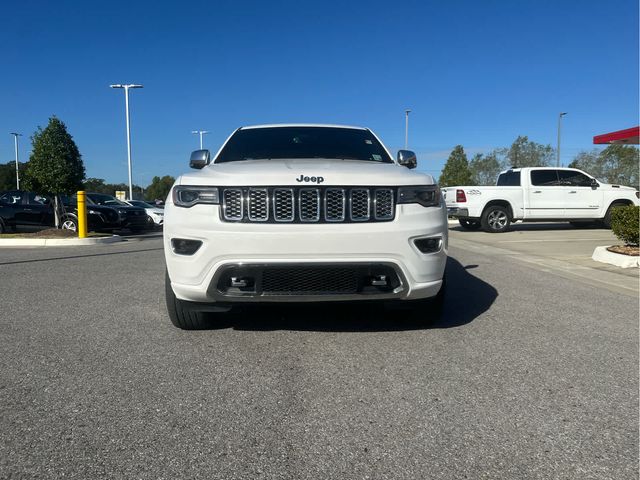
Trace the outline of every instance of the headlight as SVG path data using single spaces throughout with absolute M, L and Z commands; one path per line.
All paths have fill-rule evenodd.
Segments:
M 173 189 L 173 201 L 176 206 L 185 207 L 187 208 L 197 204 L 219 204 L 219 192 L 218 188 L 212 187 L 200 187 L 178 186 Z
M 417 203 L 425 207 L 439 206 L 441 201 L 441 193 L 439 187 L 436 185 L 428 185 L 424 186 L 420 186 L 400 187 L 398 191 L 398 204 Z

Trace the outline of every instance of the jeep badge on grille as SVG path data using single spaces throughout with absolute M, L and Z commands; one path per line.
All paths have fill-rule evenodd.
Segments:
M 295 178 L 297 182 L 308 182 L 320 184 L 324 182 L 324 178 L 320 176 L 317 177 L 313 176 L 309 177 L 301 174 L 299 178 Z

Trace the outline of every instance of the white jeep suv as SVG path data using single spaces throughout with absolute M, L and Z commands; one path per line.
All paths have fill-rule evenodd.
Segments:
M 164 248 L 167 268 L 166 293 L 169 316 L 175 326 L 185 329 L 205 328 L 218 315 L 235 305 L 247 302 L 319 302 L 377 300 L 415 307 L 428 318 L 440 307 L 444 292 L 444 275 L 448 245 L 446 209 L 439 189 L 430 175 L 410 170 L 416 166 L 415 153 L 405 150 L 399 151 L 397 162 L 371 130 L 355 127 L 298 124 L 243 127 L 233 132 L 211 162 L 208 150 L 193 151 L 190 165 L 197 170 L 178 177 L 165 205 Z

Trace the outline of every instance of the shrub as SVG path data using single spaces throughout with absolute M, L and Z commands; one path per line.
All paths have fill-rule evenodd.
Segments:
M 640 207 L 636 206 L 627 206 L 613 209 L 611 215 L 611 227 L 614 234 L 628 245 L 639 245 L 639 240 L 640 232 L 639 225 Z

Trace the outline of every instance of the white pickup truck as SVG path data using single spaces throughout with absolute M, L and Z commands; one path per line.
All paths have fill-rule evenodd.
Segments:
M 569 168 L 534 167 L 536 168 L 515 168 L 504 171 L 499 176 L 495 186 L 455 186 L 442 189 L 449 217 L 458 218 L 462 227 L 472 230 L 481 228 L 487 232 L 496 233 L 506 231 L 513 222 L 520 221 L 533 222 L 562 221 L 569 222 L 577 227 L 598 221 L 609 229 L 612 209 L 623 205 L 639 205 L 639 192 L 630 187 L 602 183 L 593 177 L 580 170 Z

